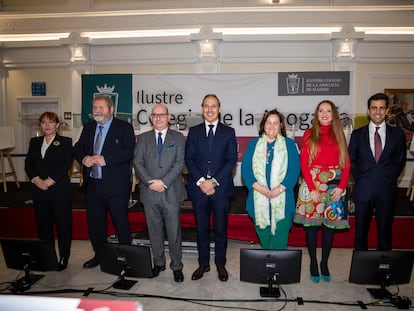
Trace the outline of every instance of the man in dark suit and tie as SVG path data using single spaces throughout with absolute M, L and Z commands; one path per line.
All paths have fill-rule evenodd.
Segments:
M 386 124 L 385 119 L 389 103 L 389 97 L 381 92 L 369 97 L 368 104 L 368 113 L 370 120 L 368 125 L 356 130 L 352 133 L 349 145 L 349 152 L 351 164 L 351 171 L 354 181 L 352 194 L 355 205 L 355 218 L 356 222 L 355 245 L 355 250 L 368 250 L 368 233 L 374 212 L 377 225 L 378 239 L 377 250 L 387 251 L 392 249 L 392 224 L 397 192 L 397 182 L 406 162 L 406 146 L 404 132 L 399 128 L 392 127 Z
M 207 94 L 202 101 L 202 110 L 204 122 L 194 127 L 190 128 L 186 142 L 185 161 L 189 173 L 188 186 L 188 191 L 192 201 L 197 227 L 197 234 L 198 260 L 199 266 L 192 275 L 192 280 L 197 280 L 203 277 L 204 273 L 210 271 L 210 216 L 212 213 L 214 231 L 215 249 L 215 262 L 218 273 L 218 278 L 222 281 L 228 281 L 228 273 L 225 267 L 226 261 L 228 212 L 230 204 L 230 199 L 234 193 L 233 177 L 232 172 L 237 160 L 237 143 L 234 129 L 219 122 L 219 115 L 221 108 L 220 102 L 215 94 Z
M 107 214 L 110 213 L 120 244 L 130 244 L 132 240 L 131 232 L 128 220 L 128 206 L 131 188 L 131 161 L 133 157 L 135 139 L 132 125 L 114 117 L 114 106 L 112 100 L 106 96 L 98 96 L 93 99 L 92 110 L 94 120 L 85 124 L 80 137 L 74 148 L 75 159 L 83 165 L 83 175 L 86 192 L 85 197 L 88 227 L 91 242 L 95 252 L 99 243 L 107 241 Z M 83 268 L 91 268 L 100 264 L 96 255 L 85 263 Z
M 184 152 L 185 144 L 183 135 L 176 131 L 168 129 L 170 115 L 166 106 L 158 103 L 153 108 L 150 116 L 154 129 L 139 135 L 134 154 L 134 164 L 141 181 L 140 186 L 140 199 L 144 206 L 145 214 L 154 261 L 153 276 L 158 276 L 159 272 L 165 270 L 166 264 L 164 245 L 164 228 L 167 235 L 171 262 L 170 267 L 173 271 L 175 282 L 181 282 L 185 279 L 183 273 L 180 210 L 180 204 L 187 196 L 183 180 L 182 172 L 184 165 Z

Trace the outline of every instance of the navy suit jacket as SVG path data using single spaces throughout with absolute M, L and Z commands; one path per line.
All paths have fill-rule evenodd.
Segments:
M 46 190 L 42 190 L 33 184 L 33 200 L 44 200 L 61 198 L 71 195 L 70 178 L 69 180 L 68 172 L 73 161 L 72 144 L 72 138 L 61 136 L 56 134 L 55 138 L 46 151 L 44 159 L 41 155 L 41 147 L 43 143 L 44 136 L 36 137 L 31 138 L 28 153 L 25 160 L 25 171 L 30 180 L 37 176 L 43 179 L 52 178 L 56 183 Z
M 216 179 L 219 184 L 215 189 L 215 197 L 229 198 L 234 195 L 233 171 L 237 161 L 237 142 L 234 129 L 218 122 L 214 138 L 213 152 L 209 155 L 208 139 L 206 135 L 205 122 L 190 128 L 186 142 L 185 157 L 186 166 L 189 172 L 188 189 L 190 196 L 206 196 L 195 183 L 202 177 L 207 177 L 209 165 L 208 161 L 210 161 L 211 175 Z
M 374 193 L 379 194 L 381 199 L 387 201 L 391 201 L 395 200 L 397 189 L 397 182 L 406 162 L 406 142 L 404 133 L 401 129 L 386 125 L 386 141 L 378 163 L 376 162 L 370 147 L 369 136 L 368 125 L 353 131 L 349 145 L 349 153 L 351 164 L 351 171 L 354 181 L 354 185 L 352 193 L 354 201 L 368 201 Z
M 105 158 L 106 166 L 102 166 L 102 183 L 104 191 L 107 195 L 124 195 L 131 192 L 132 170 L 132 163 L 135 141 L 134 133 L 132 125 L 124 121 L 114 117 L 102 147 L 101 155 Z M 97 124 L 94 120 L 85 124 L 80 137 L 74 148 L 75 157 L 79 163 L 82 163 L 83 158 L 88 155 L 93 155 L 93 149 L 95 132 Z M 87 187 L 88 182 L 91 171 L 91 167 L 88 168 L 83 166 L 83 175 L 85 186 Z

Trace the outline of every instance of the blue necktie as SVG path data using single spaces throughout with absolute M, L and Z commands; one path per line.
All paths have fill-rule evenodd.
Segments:
M 98 134 L 95 141 L 93 151 L 95 156 L 100 154 L 101 141 L 102 139 L 102 134 L 103 126 L 100 125 L 99 128 Z M 94 165 L 93 164 L 91 173 L 93 178 L 98 178 L 98 166 Z
M 163 144 L 162 139 L 162 132 L 158 132 L 158 141 L 157 146 L 158 154 L 161 155 Z

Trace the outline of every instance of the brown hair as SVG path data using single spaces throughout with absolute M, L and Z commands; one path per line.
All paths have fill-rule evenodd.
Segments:
M 282 136 L 286 137 L 286 130 L 284 122 L 284 118 L 283 114 L 278 111 L 276 108 L 265 113 L 260 123 L 259 134 L 259 136 L 263 136 L 261 135 L 265 132 L 264 129 L 265 124 L 270 115 L 276 115 L 279 117 L 280 123 L 280 132 L 282 135 Z
M 112 100 L 109 96 L 105 95 L 98 95 L 93 98 L 92 103 L 93 103 L 98 100 L 104 100 L 107 104 L 109 108 L 112 107 L 114 107 L 114 104 Z
M 45 119 L 50 119 L 48 120 L 55 121 L 57 123 L 59 123 L 59 119 L 57 114 L 53 112 L 47 111 L 45 112 L 43 112 L 39 117 L 39 124 Z
M 337 108 L 333 102 L 329 100 L 322 100 L 317 106 L 314 113 L 314 117 L 310 135 L 309 140 L 309 162 L 310 164 L 318 152 L 318 148 L 320 137 L 320 128 L 321 126 L 318 117 L 318 113 L 319 109 L 322 104 L 326 103 L 330 105 L 332 110 L 332 121 L 331 125 L 334 138 L 336 141 L 339 148 L 339 165 L 342 169 L 345 167 L 347 158 L 347 145 L 345 137 Z

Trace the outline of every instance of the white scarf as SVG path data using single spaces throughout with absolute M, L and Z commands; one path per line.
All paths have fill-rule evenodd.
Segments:
M 277 197 L 270 200 L 271 218 L 269 216 L 269 199 L 257 191 L 253 190 L 254 209 L 256 225 L 260 228 L 263 229 L 270 225 L 271 227 L 271 232 L 274 236 L 276 229 L 276 224 L 278 220 L 284 219 L 285 215 L 285 192 L 283 192 Z M 287 171 L 287 150 L 284 137 L 280 134 L 278 134 L 274 146 L 274 153 L 273 160 L 271 164 L 270 185 L 270 189 L 271 189 L 279 185 L 285 176 Z M 261 185 L 267 185 L 266 176 L 267 144 L 267 137 L 264 133 L 257 141 L 254 153 L 252 159 L 252 163 L 253 173 L 257 181 Z

